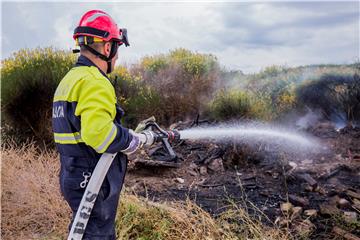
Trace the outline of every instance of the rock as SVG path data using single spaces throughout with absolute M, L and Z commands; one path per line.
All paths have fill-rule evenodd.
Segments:
M 340 198 L 337 202 L 338 206 L 341 208 L 347 208 L 351 206 L 350 202 L 347 200 L 343 198 Z
M 331 215 L 329 216 L 338 215 L 342 212 L 334 205 L 331 205 L 327 203 L 325 203 L 320 205 L 320 213 L 323 215 Z
M 314 189 L 316 188 L 318 184 L 316 180 L 311 176 L 307 173 L 303 173 L 305 174 L 300 174 L 299 173 L 298 178 L 301 179 L 306 182 Z
M 309 209 L 304 211 L 304 215 L 308 217 L 316 217 L 317 215 L 317 210 L 313 209 Z
M 355 212 L 351 212 L 345 211 L 343 217 L 344 215 L 344 220 L 349 223 L 353 223 L 357 222 L 357 213 Z
M 175 178 L 175 180 L 179 183 L 183 184 L 185 181 L 183 178 L 177 177 L 179 178 Z
M 303 210 L 303 208 L 301 207 L 295 207 L 292 209 L 292 213 L 291 218 L 292 220 L 296 219 L 300 217 Z
M 348 240 L 359 240 L 360 238 L 359 238 L 356 236 L 336 226 L 334 226 L 332 230 L 332 232 L 333 232 L 342 238 Z
M 293 207 L 293 205 L 289 202 L 285 202 L 287 203 L 281 203 L 280 208 L 282 212 L 290 213 Z
M 309 205 L 309 200 L 305 198 L 301 197 L 291 194 L 289 196 L 288 194 L 289 201 L 294 204 L 300 206 L 304 207 Z
M 209 163 L 208 168 L 213 171 L 216 172 L 224 172 L 224 168 L 222 159 L 221 158 L 218 158 L 214 159 Z
M 206 175 L 207 173 L 207 167 L 203 166 L 201 166 L 200 169 L 200 174 L 202 175 Z

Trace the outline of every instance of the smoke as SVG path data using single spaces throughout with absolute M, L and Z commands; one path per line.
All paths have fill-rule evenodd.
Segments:
M 299 68 L 299 72 L 300 72 L 298 77 L 296 81 L 297 85 L 298 84 L 304 83 L 302 82 L 306 80 L 312 79 L 317 75 L 319 75 L 319 73 L 321 70 L 321 68 L 313 66 L 311 66 L 307 67 Z
M 316 66 L 311 66 L 294 68 L 290 68 L 279 66 L 270 66 L 261 71 L 257 73 L 249 74 L 245 74 L 241 71 L 225 71 L 220 75 L 221 80 L 215 83 L 214 89 L 224 89 L 246 90 L 250 90 L 251 86 L 256 82 L 256 86 L 260 88 L 264 87 L 271 81 L 273 85 L 274 81 L 270 79 L 280 80 L 279 79 L 289 80 L 297 84 L 301 84 L 305 80 L 313 79 L 320 74 L 323 68 Z
M 345 112 L 337 112 L 336 114 L 334 113 L 331 114 L 330 117 L 331 122 L 334 123 L 336 129 L 339 130 L 347 126 L 348 119 Z
M 315 124 L 319 123 L 322 118 L 322 115 L 320 111 L 318 110 L 313 110 L 309 108 L 308 108 L 306 114 L 298 119 L 296 122 L 296 127 L 300 128 L 301 129 L 307 129 L 312 126 L 317 125 Z
M 325 119 L 331 121 L 335 125 L 337 129 L 345 127 L 347 125 L 352 125 L 360 120 L 360 77 L 356 74 L 334 74 L 324 74 L 319 78 L 299 87 L 296 92 L 297 98 L 297 102 L 306 107 L 312 109 L 319 109 Z
M 249 74 L 245 74 L 240 71 L 231 71 L 223 70 L 219 76 L 219 80 L 214 82 L 212 97 L 225 90 L 225 94 L 234 90 L 246 94 L 250 100 L 249 114 L 241 117 L 248 118 L 272 119 L 286 126 L 290 126 L 305 130 L 317 125 L 321 122 L 326 121 L 331 122 L 337 130 L 348 126 L 357 126 L 360 122 L 360 85 L 359 70 L 354 63 L 353 65 L 314 65 L 291 68 L 282 66 L 270 66 L 257 73 Z M 226 106 L 221 106 L 225 109 L 230 109 Z M 235 113 L 234 118 L 240 118 Z

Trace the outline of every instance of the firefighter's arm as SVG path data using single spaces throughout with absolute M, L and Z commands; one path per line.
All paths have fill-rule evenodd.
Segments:
M 114 123 L 114 119 L 116 115 L 116 109 L 115 105 L 116 99 L 111 84 L 98 79 L 97 80 L 89 81 L 84 80 L 82 84 L 79 96 L 75 114 L 81 118 L 81 137 L 87 145 L 89 145 L 99 153 L 108 152 L 113 153 L 123 151 L 128 148 L 133 141 L 133 146 L 139 139 L 134 139 L 133 135 L 129 133 L 128 129 Z

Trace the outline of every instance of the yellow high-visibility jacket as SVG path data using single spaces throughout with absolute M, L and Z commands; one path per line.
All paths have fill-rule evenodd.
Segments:
M 132 136 L 127 128 L 122 127 L 120 122 L 123 112 L 117 104 L 115 92 L 114 88 L 108 78 L 90 60 L 83 56 L 80 56 L 77 65 L 69 71 L 59 84 L 54 95 L 52 116 L 54 136 L 55 142 L 59 151 L 63 155 L 84 157 L 93 156 L 97 156 L 101 153 L 107 152 L 112 153 L 123 151 L 128 147 L 132 139 Z

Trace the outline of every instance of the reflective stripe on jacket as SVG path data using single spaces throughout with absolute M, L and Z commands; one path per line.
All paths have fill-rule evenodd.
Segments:
M 53 112 L 52 117 L 55 142 L 60 153 L 69 156 L 77 156 L 81 157 L 94 156 L 98 157 L 101 153 L 106 152 L 114 153 L 126 149 L 132 139 L 132 137 L 127 128 L 122 127 L 120 122 L 123 112 L 116 102 L 116 97 L 114 88 L 109 80 L 90 60 L 83 56 L 80 56 L 76 67 L 72 68 L 61 81 L 55 93 L 53 104 Z

